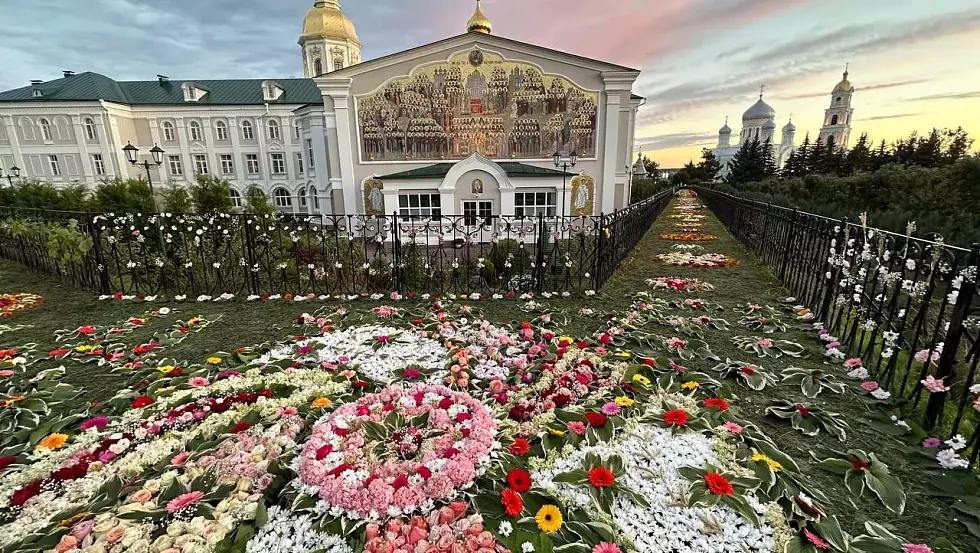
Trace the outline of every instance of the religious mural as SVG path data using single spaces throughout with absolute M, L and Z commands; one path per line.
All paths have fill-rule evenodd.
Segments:
M 368 215 L 381 215 L 385 214 L 384 209 L 384 202 L 382 193 L 383 185 L 383 181 L 374 178 L 364 181 L 364 213 Z
M 475 49 L 467 53 L 458 54 L 448 61 L 418 66 L 410 76 L 389 81 L 374 93 L 357 98 L 362 157 L 366 161 L 463 159 L 475 152 L 496 159 L 525 159 L 549 157 L 556 150 L 564 152 L 577 151 L 581 157 L 595 157 L 598 93 L 582 90 L 565 78 L 544 74 L 537 67 L 525 62 L 506 61 L 499 55 Z
M 572 215 L 579 216 L 583 215 L 588 216 L 593 215 L 595 184 L 595 179 L 591 176 L 583 173 L 571 179 L 570 212 Z

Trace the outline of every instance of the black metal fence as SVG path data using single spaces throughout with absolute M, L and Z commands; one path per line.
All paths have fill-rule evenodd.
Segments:
M 102 294 L 189 296 L 290 294 L 342 297 L 382 294 L 473 294 L 517 296 L 530 292 L 568 295 L 600 288 L 635 246 L 673 196 L 669 190 L 606 216 L 466 216 L 444 215 L 436 217 L 282 214 L 269 215 L 216 213 L 207 215 L 139 214 L 103 214 L 0 208 L 0 256 L 20 263 L 37 272 L 58 277 L 77 286 Z
M 980 359 L 980 297 L 977 285 L 977 266 L 980 259 L 980 243 L 968 249 L 949 246 L 938 235 L 925 239 L 912 237 L 913 226 L 905 236 L 868 227 L 866 221 L 837 220 L 697 187 L 698 194 L 736 237 L 776 271 L 782 284 L 803 304 L 813 308 L 815 316 L 841 343 L 840 350 L 862 358 L 872 377 L 901 405 L 922 417 L 923 426 L 932 431 L 969 435 L 970 462 L 975 463 L 980 452 L 978 366 Z M 933 388 L 949 387 L 947 391 L 930 391 L 921 383 L 930 376 L 943 382 Z

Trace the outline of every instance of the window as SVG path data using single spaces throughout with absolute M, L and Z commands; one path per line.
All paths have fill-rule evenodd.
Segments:
M 464 201 L 463 206 L 464 224 L 467 226 L 485 225 L 490 224 L 492 213 L 492 202 L 488 201 Z
M 399 213 L 402 217 L 411 219 L 428 218 L 437 218 L 441 216 L 441 199 L 439 194 L 401 194 L 399 197 Z
M 21 129 L 25 140 L 34 141 L 36 137 L 33 124 L 30 120 L 26 118 L 22 118 L 20 122 Z
M 242 197 L 240 193 L 234 189 L 230 189 L 229 193 L 231 202 L 234 207 L 242 207 L 243 203 L 242 202 Z
M 215 125 L 216 134 L 217 140 L 222 141 L 228 141 L 228 133 L 227 124 L 222 121 L 218 121 Z
M 339 57 L 335 57 L 337 58 L 334 58 L 334 70 L 336 71 L 344 68 L 344 62 L 343 58 Z
M 298 192 L 298 195 L 300 206 L 305 208 L 307 205 L 306 187 L 301 187 Z
M 233 156 L 229 154 L 221 154 L 219 157 L 221 166 L 222 174 L 227 175 L 235 174 Z
M 163 129 L 163 140 L 166 142 L 175 142 L 175 132 L 174 125 L 168 121 L 163 123 L 162 127 Z
M 275 206 L 280 207 L 291 207 L 292 203 L 290 193 L 286 189 L 282 188 L 277 188 L 274 192 L 274 200 Z
M 105 165 L 103 157 L 101 154 L 94 154 L 93 159 L 94 171 L 96 175 L 100 176 L 104 176 L 106 173 Z
M 176 155 L 169 155 L 168 158 L 169 171 L 172 176 L 178 176 L 183 175 L 182 165 L 181 161 L 180 156 Z
M 307 139 L 306 142 L 308 154 L 309 155 L 308 160 L 308 164 L 310 169 L 314 169 L 315 165 L 314 162 L 313 147 L 311 139 Z
M 193 156 L 195 166 L 196 174 L 209 174 L 207 159 L 206 155 L 198 154 Z
M 304 168 L 303 155 L 300 151 L 295 154 L 297 174 L 304 174 Z
M 260 168 L 258 156 L 257 154 L 245 154 L 246 162 L 247 173 L 251 175 L 256 175 L 260 173 Z
M 319 210 L 320 206 L 318 194 L 317 189 L 311 185 L 309 189 L 309 194 L 312 200 L 315 209 Z
M 274 153 L 270 154 L 272 174 L 279 175 L 286 174 L 286 167 L 284 158 L 284 154 L 280 153 Z
M 51 129 L 49 121 L 47 119 L 41 118 L 38 122 L 41 129 L 42 139 L 46 141 L 51 141 L 52 139 Z
M 838 115 L 833 115 L 831 119 L 831 125 L 837 125 L 838 123 L 839 118 Z
M 190 135 L 191 140 L 199 141 L 203 141 L 203 135 L 200 124 L 195 121 L 189 123 Z
M 252 122 L 247 120 L 243 120 L 241 124 L 242 138 L 249 141 L 254 140 L 254 130 Z
M 267 124 L 268 132 L 268 138 L 271 140 L 281 140 L 281 131 L 280 126 L 278 122 L 274 120 L 270 120 Z
M 841 103 L 842 99 L 841 97 L 836 97 L 835 101 L 836 101 L 837 104 Z
M 85 132 L 88 140 L 92 140 L 93 141 L 97 140 L 97 132 L 94 120 L 90 118 L 86 118 L 84 121 Z
M 313 63 L 314 69 L 314 74 L 315 76 L 319 76 L 324 73 L 323 72 L 322 67 L 322 62 L 320 58 L 315 58 Z
M 49 155 L 48 157 L 50 169 L 53 176 L 61 176 L 61 170 L 58 158 L 56 155 Z
M 301 129 L 300 124 L 297 120 L 293 125 L 294 137 L 295 140 L 299 140 L 301 135 Z
M 535 217 L 539 215 L 550 216 L 556 216 L 556 193 L 552 192 L 537 192 L 533 193 L 515 193 L 515 216 L 520 217 Z

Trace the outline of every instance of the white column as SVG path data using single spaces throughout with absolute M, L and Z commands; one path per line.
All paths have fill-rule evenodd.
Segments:
M 241 133 L 240 125 L 241 117 L 230 117 L 228 121 L 230 137 L 233 152 L 235 168 L 235 180 L 241 183 L 246 182 L 246 172 L 244 153 L 240 145 Z M 243 194 L 247 193 L 248 185 L 246 183 L 245 189 L 241 191 Z
M 614 211 L 617 182 L 617 174 L 624 169 L 619 165 L 622 154 L 619 150 L 620 134 L 627 130 L 622 128 L 621 122 L 621 108 L 629 106 L 632 84 L 638 76 L 636 72 L 610 72 L 602 74 L 604 85 L 604 93 L 606 98 L 603 117 L 604 145 L 602 153 L 602 174 L 598 183 L 601 189 L 600 198 L 601 213 L 610 213 Z
M 27 171 L 27 166 L 20 147 L 17 132 L 14 121 L 13 116 L 5 116 L 0 119 L 0 123 L 5 126 L 6 132 L 10 145 L 11 151 L 14 157 L 14 164 L 22 170 L 22 175 L 26 175 Z
M 71 116 L 71 122 L 73 126 L 80 159 L 81 171 L 83 178 L 83 184 L 90 180 L 94 182 L 98 178 L 94 173 L 93 164 L 89 153 L 82 122 L 82 118 L 78 115 Z
M 110 180 L 123 175 L 122 167 L 128 162 L 118 156 L 124 155 L 120 150 L 114 151 L 113 146 L 118 144 L 118 132 L 115 136 L 111 134 L 112 130 L 107 123 L 109 115 L 104 111 L 95 119 L 100 148 L 106 167 L 106 173 L 105 178 Z
M 184 167 L 184 174 L 187 182 L 195 182 L 196 168 L 195 164 L 188 147 L 190 137 L 183 118 L 181 117 L 176 119 L 177 135 L 179 142 L 179 146 L 182 163 Z M 209 170 L 212 168 L 209 165 Z
M 352 123 L 352 100 L 350 96 L 350 89 L 351 79 L 334 79 L 327 77 L 316 80 L 325 99 L 328 97 L 332 99 L 333 107 L 333 113 L 336 117 L 338 144 L 338 162 L 344 201 L 345 214 L 356 214 L 362 211 L 357 204 L 357 189 L 354 172 L 354 143 L 356 133 Z
M 312 162 L 314 166 L 314 180 L 319 198 L 321 213 L 333 214 L 332 191 L 328 161 L 324 122 L 322 114 L 314 113 L 309 118 L 310 134 L 313 150 L 313 160 L 307 160 L 308 165 Z M 301 136 L 301 148 L 305 148 L 305 139 Z M 304 159 L 309 157 L 309 152 L 304 152 Z

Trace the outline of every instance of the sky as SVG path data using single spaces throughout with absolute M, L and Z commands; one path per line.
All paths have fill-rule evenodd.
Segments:
M 980 0 L 484 0 L 483 8 L 498 35 L 627 66 L 643 71 L 633 90 L 648 99 L 639 116 L 635 148 L 666 167 L 677 167 L 717 143 L 717 131 L 728 117 L 737 137 L 741 114 L 757 99 L 760 85 L 765 85 L 765 100 L 776 110 L 779 129 L 793 116 L 798 144 L 808 132 L 816 137 L 833 88 L 848 62 L 855 88 L 852 141 L 866 131 L 874 141 L 899 139 L 914 130 L 962 126 L 980 138 Z M 301 59 L 296 41 L 310 0 L 0 0 L 0 89 L 18 88 L 33 79 L 49 80 L 60 77 L 63 70 L 100 72 L 118 80 L 150 80 L 163 73 L 177 80 L 236 78 L 282 78 L 302 76 Z M 341 0 L 343 10 L 355 23 L 366 60 L 462 33 L 475 3 L 470 0 Z

